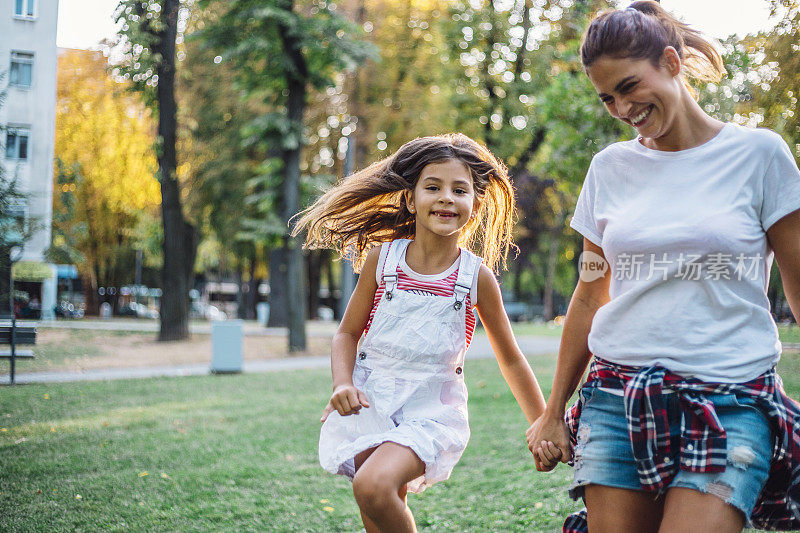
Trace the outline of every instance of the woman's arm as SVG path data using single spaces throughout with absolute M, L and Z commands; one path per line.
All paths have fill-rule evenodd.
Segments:
M 529 447 L 534 455 L 539 470 L 551 470 L 555 465 L 551 456 L 543 446 L 543 442 L 552 442 L 561 452 L 561 461 L 566 462 L 571 458 L 570 446 L 567 429 L 563 417 L 567 402 L 577 387 L 590 359 L 587 340 L 594 315 L 600 307 L 609 301 L 610 269 L 606 270 L 597 280 L 579 280 L 570 302 L 565 320 L 552 390 L 543 416 L 530 427 L 527 433 Z M 591 252 L 606 261 L 602 249 L 587 239 L 584 239 L 584 252 Z
M 488 267 L 482 265 L 479 272 L 477 292 L 477 310 L 488 337 L 502 374 L 530 424 L 544 412 L 545 404 L 543 395 L 532 369 L 522 353 L 514 337 L 508 317 L 504 310 L 500 288 L 494 276 Z
M 791 213 L 777 221 L 768 229 L 767 234 L 770 245 L 774 251 L 776 261 L 780 271 L 784 292 L 796 322 L 800 323 L 800 210 Z
M 355 388 L 352 379 L 358 343 L 367 323 L 372 309 L 375 293 L 377 289 L 376 272 L 380 248 L 376 248 L 369 252 L 341 322 L 332 340 L 331 355 L 331 369 L 333 381 L 333 392 L 331 399 L 322 416 L 323 422 L 329 413 L 336 409 L 342 416 L 355 413 L 363 407 L 369 407 L 366 396 Z

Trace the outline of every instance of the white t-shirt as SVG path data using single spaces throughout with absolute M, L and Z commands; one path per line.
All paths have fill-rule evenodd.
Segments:
M 773 131 L 728 124 L 712 139 L 700 146 L 674 153 L 649 149 L 636 140 L 611 144 L 593 158 L 570 226 L 602 248 L 611 268 L 610 302 L 600 308 L 594 318 L 588 340 L 590 352 L 615 363 L 639 366 L 659 365 L 681 375 L 711 382 L 745 382 L 765 372 L 779 360 L 781 347 L 766 293 L 773 256 L 765 231 L 782 217 L 800 208 L 800 174 L 787 144 Z

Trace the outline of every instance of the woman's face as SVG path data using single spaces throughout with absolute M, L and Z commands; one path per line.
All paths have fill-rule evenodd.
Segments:
M 668 135 L 673 127 L 678 110 L 683 84 L 680 74 L 680 59 L 673 47 L 667 47 L 657 67 L 648 59 L 617 58 L 602 56 L 587 69 L 587 73 L 600 98 L 612 116 L 634 127 L 641 136 L 646 138 L 657 139 Z

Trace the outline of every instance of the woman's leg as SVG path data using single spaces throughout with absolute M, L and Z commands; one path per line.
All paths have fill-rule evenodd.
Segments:
M 664 508 L 664 498 L 657 498 L 652 494 L 641 491 L 590 484 L 585 487 L 585 502 L 587 509 L 588 524 L 590 533 L 655 533 L 659 531 L 659 526 Z M 697 529 L 694 531 L 711 531 L 713 530 Z
M 668 490 L 665 504 L 663 517 L 659 533 L 674 533 L 702 531 L 712 531 L 716 533 L 740 533 L 745 525 L 745 518 L 743 513 L 717 496 L 682 487 L 677 487 Z
M 391 442 L 385 442 L 373 450 L 363 453 L 368 455 L 358 469 L 353 481 L 353 491 L 361 512 L 367 532 L 377 531 L 384 532 L 416 532 L 413 516 L 405 501 L 407 483 L 423 474 L 426 466 L 410 448 Z

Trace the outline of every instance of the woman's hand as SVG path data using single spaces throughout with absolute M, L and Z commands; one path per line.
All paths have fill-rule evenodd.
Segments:
M 572 453 L 568 430 L 562 416 L 554 416 L 546 413 L 535 421 L 526 432 L 526 437 L 529 449 L 534 457 L 536 469 L 540 471 L 549 471 L 555 468 L 558 462 L 568 462 L 572 457 Z
M 352 385 L 340 385 L 335 388 L 328 404 L 324 410 L 321 418 L 321 422 L 325 421 L 331 412 L 336 411 L 343 416 L 357 414 L 362 407 L 368 408 L 370 404 L 365 394 Z

